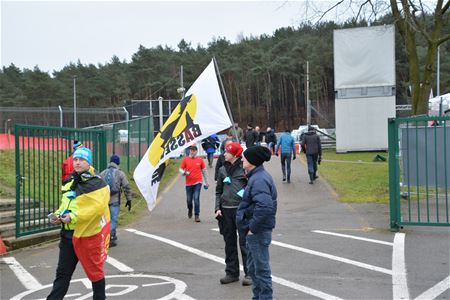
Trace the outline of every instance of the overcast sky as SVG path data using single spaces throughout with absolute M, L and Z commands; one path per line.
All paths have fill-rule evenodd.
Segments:
M 297 27 L 301 19 L 305 17 L 304 1 L 181 1 L 139 1 L 135 2 L 105 1 L 94 2 L 88 1 L 1 1 L 1 66 L 7 66 L 13 63 L 18 67 L 31 69 L 37 65 L 43 71 L 59 70 L 71 62 L 80 60 L 82 64 L 108 63 L 113 55 L 129 62 L 133 53 L 137 52 L 139 45 L 149 48 L 159 45 L 168 45 L 175 50 L 182 37 L 194 47 L 200 44 L 205 46 L 216 37 L 225 37 L 234 44 L 239 36 L 258 36 L 262 34 L 272 34 L 278 28 L 290 26 Z

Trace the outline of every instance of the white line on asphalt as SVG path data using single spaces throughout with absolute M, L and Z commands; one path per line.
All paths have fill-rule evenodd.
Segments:
M 436 298 L 440 295 L 445 291 L 449 289 L 450 289 L 450 276 L 449 276 L 437 284 L 420 295 L 414 300 L 431 300 Z
M 119 271 L 124 272 L 134 272 L 134 269 L 131 268 L 119 261 L 108 255 L 106 262 L 108 263 L 119 270 Z
M 142 287 L 158 286 L 162 285 L 166 285 L 173 284 L 172 282 L 161 282 L 159 283 L 143 284 L 142 283 Z
M 16 276 L 26 289 L 31 290 L 40 288 L 42 286 L 37 279 L 34 278 L 17 260 L 13 257 L 4 257 L 3 260 L 10 268 L 15 274 Z
M 402 299 L 410 299 L 409 291 L 408 290 L 405 258 L 404 251 L 405 234 L 397 232 L 394 237 L 393 249 L 392 256 L 392 274 L 393 296 L 393 300 Z
M 334 260 L 353 265 L 374 271 L 376 271 L 390 275 L 392 275 L 392 271 L 388 269 L 379 267 L 364 263 L 344 258 L 313 250 L 284 243 L 272 240 L 272 244 L 279 246 L 306 253 Z M 215 228 L 211 230 L 217 231 L 219 230 Z
M 381 244 L 391 246 L 393 246 L 393 243 L 384 241 L 366 238 L 350 235 L 336 233 L 332 232 L 318 230 L 314 230 L 311 232 L 317 233 L 330 235 L 347 238 L 364 241 Z
M 181 249 L 199 256 L 216 262 L 224 265 L 225 263 L 223 258 L 207 253 L 203 251 L 180 243 L 169 239 L 158 236 L 133 229 L 126 229 L 126 231 L 142 236 L 157 240 Z M 323 299 L 327 299 L 341 300 L 338 297 L 328 294 L 322 292 L 299 284 L 286 280 L 276 276 L 272 276 L 273 283 L 274 282 L 302 292 Z M 243 270 L 242 265 L 239 269 Z
M 332 255 L 325 253 L 296 246 L 280 242 L 274 241 L 272 241 L 272 244 L 283 247 L 314 255 L 322 257 L 341 262 L 349 264 L 374 271 L 384 273 L 389 275 L 393 274 L 391 270 L 385 268 L 379 267 L 364 263 L 344 258 L 338 256 Z

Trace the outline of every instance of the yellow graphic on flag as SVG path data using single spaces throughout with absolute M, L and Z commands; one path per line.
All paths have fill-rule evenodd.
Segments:
M 184 97 L 176 107 L 155 138 L 150 147 L 148 154 L 148 161 L 155 167 L 161 159 L 166 147 L 170 140 L 180 135 L 184 131 L 192 126 L 197 110 L 197 103 L 196 96 L 194 94 Z

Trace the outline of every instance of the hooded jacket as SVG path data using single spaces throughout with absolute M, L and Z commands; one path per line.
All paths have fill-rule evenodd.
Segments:
M 225 161 L 222 167 L 220 167 L 217 178 L 216 190 L 215 211 L 219 210 L 223 208 L 237 208 L 242 198 L 237 194 L 240 191 L 247 185 L 247 179 L 244 173 L 244 170 L 242 166 L 242 162 L 239 158 L 233 165 L 229 162 Z M 225 183 L 223 182 L 226 177 L 229 177 L 231 182 L 229 183 Z
M 302 151 L 306 154 L 317 154 L 320 156 L 322 155 L 322 151 L 320 137 L 313 131 L 309 131 L 307 132 L 306 132 L 303 138 L 301 146 L 302 147 Z
M 296 156 L 296 151 L 295 144 L 294 140 L 289 132 L 284 132 L 280 137 L 277 144 L 276 151 L 275 153 L 277 153 L 281 146 L 281 152 L 282 154 L 286 154 Z
M 114 182 L 113 180 L 114 187 L 119 187 L 119 192 L 114 194 L 110 193 L 110 199 L 109 204 L 120 202 L 121 196 L 121 191 L 123 190 L 127 201 L 131 201 L 132 200 L 132 196 L 130 187 L 129 182 L 125 174 L 116 163 L 112 162 L 110 162 L 108 168 L 101 172 L 100 175 L 102 178 L 106 178 L 107 174 L 112 167 L 113 171 L 113 176 Z
M 252 233 L 258 233 L 270 231 L 274 228 L 276 222 L 275 217 L 277 209 L 277 192 L 276 187 L 272 178 L 262 165 L 260 165 L 252 170 L 248 175 L 248 184 L 245 190 L 242 200 L 239 205 L 236 216 L 236 220 L 238 225 L 239 231 L 247 233 L 250 229 Z

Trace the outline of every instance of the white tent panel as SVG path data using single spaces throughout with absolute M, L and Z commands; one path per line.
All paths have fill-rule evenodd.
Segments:
M 388 97 L 357 98 L 336 100 L 335 104 L 336 116 L 336 152 L 360 151 L 379 150 L 384 150 L 388 149 L 388 131 L 387 126 L 388 122 L 388 118 L 395 117 L 395 95 Z
M 338 30 L 334 30 L 334 61 L 335 83 L 335 89 L 377 86 L 395 86 L 395 60 L 394 25 L 379 26 Z

